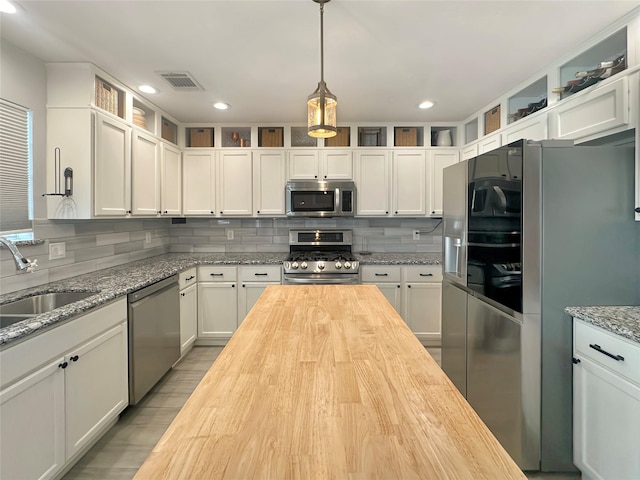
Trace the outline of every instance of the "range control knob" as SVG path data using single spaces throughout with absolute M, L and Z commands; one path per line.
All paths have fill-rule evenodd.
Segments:
M 347 261 L 347 262 L 344 263 L 344 268 L 346 269 L 350 269 L 351 267 L 351 263 Z
M 324 270 L 325 266 L 324 262 L 318 262 L 317 266 L 318 270 Z
M 291 266 L 293 269 L 297 269 L 299 265 L 298 264 L 298 263 L 294 261 L 291 265 Z
M 359 262 L 355 261 L 353 262 L 352 263 L 352 269 L 357 269 L 358 267 L 358 263 Z
M 300 265 L 301 268 L 303 269 L 307 269 L 308 265 L 307 263 L 303 261 Z
M 289 269 L 291 265 L 290 262 L 285 262 L 284 264 L 284 268 L 287 269 Z
M 342 268 L 342 266 L 341 262 L 338 261 L 337 263 L 336 261 L 335 268 L 338 270 Z

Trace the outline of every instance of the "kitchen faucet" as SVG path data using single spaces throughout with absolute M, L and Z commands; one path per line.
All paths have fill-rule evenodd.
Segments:
M 2 236 L 0 236 L 0 243 L 4 244 L 9 249 L 13 256 L 14 261 L 16 265 L 16 269 L 18 273 L 22 273 L 33 272 L 37 264 L 37 260 L 30 260 L 24 257 L 20 252 L 14 243 Z

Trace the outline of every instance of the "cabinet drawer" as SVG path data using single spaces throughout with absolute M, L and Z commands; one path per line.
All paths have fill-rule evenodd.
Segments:
M 226 266 L 199 266 L 197 276 L 199 282 L 223 282 L 236 281 L 237 278 L 236 267 Z
M 396 283 L 401 281 L 401 266 L 361 266 L 361 281 L 364 283 L 383 283 L 392 282 Z
M 180 273 L 179 274 L 179 289 L 181 290 L 191 285 L 195 284 L 197 280 L 196 275 L 197 275 L 197 271 L 196 267 L 194 267 Z
M 574 323 L 574 350 L 578 356 L 583 355 L 619 374 L 640 384 L 640 345 L 632 342 L 608 332 L 600 328 L 576 319 Z M 613 355 L 617 360 L 606 354 Z
M 404 267 L 404 276 L 403 281 L 410 283 L 427 283 L 442 282 L 442 265 L 425 265 L 427 266 L 413 267 Z
M 281 282 L 281 276 L 282 268 L 279 264 L 278 266 L 259 266 L 239 267 L 239 279 L 243 282 Z

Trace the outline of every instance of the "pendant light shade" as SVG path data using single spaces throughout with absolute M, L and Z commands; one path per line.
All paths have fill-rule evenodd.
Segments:
M 337 135 L 336 120 L 336 116 L 337 98 L 328 89 L 324 81 L 323 50 L 323 16 L 324 4 L 331 0 L 312 0 L 320 5 L 320 40 L 321 78 L 315 91 L 309 96 L 307 101 L 308 109 L 308 135 L 317 138 L 328 138 Z

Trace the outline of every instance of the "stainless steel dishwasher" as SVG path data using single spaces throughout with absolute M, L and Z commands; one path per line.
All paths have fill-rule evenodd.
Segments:
M 180 356 L 180 326 L 178 276 L 174 275 L 128 295 L 129 371 L 129 405 L 136 405 L 166 372 L 170 370 Z

